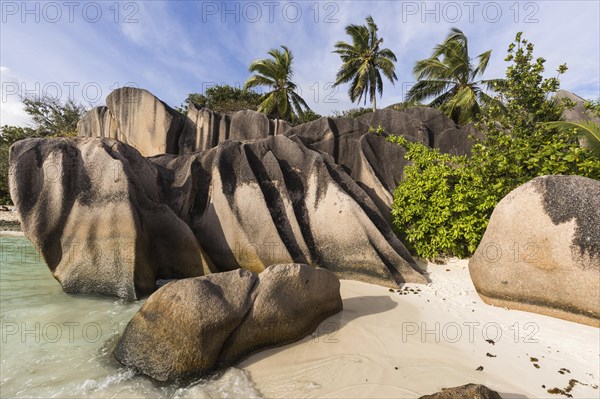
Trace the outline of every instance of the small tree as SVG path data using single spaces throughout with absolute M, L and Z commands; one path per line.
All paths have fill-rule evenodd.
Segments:
M 250 109 L 251 110 L 256 110 L 260 104 L 261 94 L 251 90 L 246 90 L 228 85 L 216 85 L 206 89 L 204 94 L 196 93 L 191 93 L 177 110 L 182 113 L 186 114 L 189 103 L 193 103 L 207 108 L 213 111 L 221 113 L 233 113 L 237 111 Z
M 8 180 L 9 166 L 8 161 L 9 147 L 15 142 L 22 139 L 34 137 L 58 137 L 62 136 L 71 137 L 77 135 L 77 124 L 81 117 L 86 111 L 84 107 L 76 103 L 74 100 L 70 99 L 63 103 L 57 98 L 51 97 L 31 97 L 22 99 L 26 113 L 33 119 L 33 127 L 27 127 L 11 126 L 5 125 L 0 128 L 0 204 L 11 204 L 8 185 Z
M 44 97 L 27 97 L 22 100 L 26 113 L 32 117 L 37 134 L 41 137 L 73 136 L 77 135 L 77 123 L 86 111 L 85 107 L 77 103 L 73 99 L 69 99 L 63 104 L 59 98 L 47 96 Z
M 367 114 L 373 112 L 372 108 L 359 107 L 357 108 L 353 108 L 341 111 L 333 111 L 333 113 L 332 117 L 337 118 L 349 117 L 352 118 L 358 118 L 359 116 Z

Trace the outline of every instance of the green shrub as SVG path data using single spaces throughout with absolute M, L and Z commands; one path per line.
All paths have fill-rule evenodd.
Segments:
M 182 113 L 187 114 L 189 103 L 191 102 L 219 113 L 233 113 L 242 110 L 256 110 L 260 104 L 261 94 L 251 90 L 247 90 L 227 85 L 216 85 L 206 88 L 205 94 L 195 93 L 190 93 L 181 105 L 175 109 Z
M 358 107 L 360 108 L 352 108 L 347 110 L 341 111 L 333 111 L 332 117 L 335 118 L 342 118 L 346 117 L 353 118 L 357 118 L 360 116 L 373 112 L 372 108 Z
M 57 98 L 45 96 L 47 97 L 27 97 L 22 99 L 25 111 L 31 118 L 33 122 L 33 127 L 24 127 L 4 125 L 0 129 L 0 205 L 12 203 L 9 193 L 9 167 L 8 156 L 10 146 L 15 142 L 22 139 L 34 137 L 72 137 L 77 135 L 77 124 L 81 117 L 87 110 L 70 98 L 64 103 Z
M 369 126 L 368 132 L 371 133 L 378 135 L 381 135 L 385 133 L 385 129 L 379 124 L 377 127 Z
M 585 102 L 583 107 L 591 113 L 591 115 L 597 118 L 600 118 L 600 99 L 595 99 L 597 100 L 588 100 Z
M 413 162 L 404 169 L 405 180 L 396 188 L 392 209 L 393 223 L 413 254 L 427 258 L 443 255 L 466 257 L 474 252 L 484 233 L 491 213 L 499 201 L 513 189 L 537 176 L 554 174 L 579 175 L 600 179 L 600 159 L 589 151 L 579 146 L 575 130 L 556 130 L 545 122 L 559 119 L 565 105 L 547 98 L 547 93 L 558 91 L 559 83 L 558 78 L 543 79 L 545 59 L 532 59 L 533 46 L 518 34 L 515 43 L 511 44 L 507 61 L 512 63 L 507 69 L 507 85 L 499 91 L 499 98 L 505 103 L 506 112 L 497 107 L 491 107 L 483 112 L 478 127 L 487 137 L 473 146 L 471 157 L 442 154 L 421 144 L 409 142 L 402 137 L 392 136 L 387 139 L 407 148 L 406 158 Z M 560 66 L 559 74 L 564 73 L 566 66 Z

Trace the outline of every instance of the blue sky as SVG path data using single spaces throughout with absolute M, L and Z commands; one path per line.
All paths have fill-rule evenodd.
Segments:
M 344 86 L 336 90 L 330 86 L 340 65 L 339 56 L 331 53 L 336 40 L 348 40 L 343 30 L 348 23 L 363 23 L 367 15 L 372 15 L 385 42 L 383 46 L 393 49 L 398 59 L 396 70 L 399 80 L 395 85 L 385 84 L 383 98 L 377 101 L 383 106 L 401 101 L 413 81 L 411 70 L 415 62 L 430 55 L 434 45 L 442 41 L 452 26 L 458 27 L 468 35 L 471 57 L 489 49 L 494 50 L 485 78 L 499 77 L 504 74 L 506 49 L 519 30 L 536 45 L 536 55 L 546 57 L 547 75 L 553 76 L 558 65 L 566 62 L 570 69 L 562 79 L 562 87 L 587 98 L 600 98 L 600 1 L 445 1 L 433 2 L 411 1 L 181 1 L 67 1 L 31 2 L 1 0 L 0 5 L 0 65 L 1 95 L 0 124 L 28 125 L 28 120 L 18 99 L 23 93 L 58 95 L 64 100 L 71 95 L 89 107 L 102 105 L 107 94 L 116 87 L 133 85 L 147 89 L 172 106 L 179 105 L 189 92 L 201 92 L 211 85 L 225 83 L 240 86 L 249 76 L 247 68 L 253 59 L 265 57 L 268 49 L 286 44 L 295 55 L 295 79 L 312 110 L 324 114 L 352 107 Z

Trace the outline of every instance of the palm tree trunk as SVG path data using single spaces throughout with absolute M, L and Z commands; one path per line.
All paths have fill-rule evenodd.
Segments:
M 376 96 L 374 96 L 372 102 L 372 104 L 373 112 L 377 111 L 376 110 Z

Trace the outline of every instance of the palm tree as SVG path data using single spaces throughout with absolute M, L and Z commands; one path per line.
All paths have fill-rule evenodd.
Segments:
M 335 86 L 352 81 L 348 93 L 352 102 L 364 100 L 365 105 L 368 97 L 375 112 L 376 108 L 376 94 L 383 95 L 383 83 L 380 71 L 393 83 L 397 78 L 394 64 L 397 60 L 395 54 L 388 48 L 381 49 L 380 46 L 383 42 L 383 38 L 379 38 L 377 34 L 378 28 L 371 16 L 366 17 L 367 25 L 349 25 L 345 28 L 346 32 L 352 39 L 352 44 L 340 41 L 335 44 L 336 50 L 332 52 L 339 54 L 343 63 L 336 77 Z
M 256 72 L 245 82 L 244 89 L 250 89 L 259 86 L 267 86 L 272 90 L 262 95 L 258 111 L 266 114 L 272 116 L 290 121 L 300 118 L 304 116 L 305 111 L 310 111 L 310 108 L 302 97 L 296 93 L 297 85 L 291 81 L 293 74 L 292 64 L 293 62 L 293 56 L 291 52 L 287 47 L 282 45 L 283 52 L 277 49 L 271 49 L 268 53 L 272 58 L 260 59 L 253 61 L 249 68 L 249 72 Z
M 413 71 L 418 82 L 407 92 L 406 101 L 413 103 L 419 102 L 434 97 L 428 106 L 437 107 L 457 123 L 462 125 L 472 121 L 481 109 L 481 105 L 494 103 L 499 105 L 499 102 L 482 91 L 482 86 L 489 90 L 503 84 L 504 80 L 500 79 L 488 80 L 475 80 L 486 71 L 493 50 L 487 51 L 477 56 L 478 61 L 477 66 L 473 66 L 469 56 L 467 39 L 463 32 L 456 28 L 452 28 L 450 33 L 442 44 L 436 46 L 431 57 L 417 62 Z

